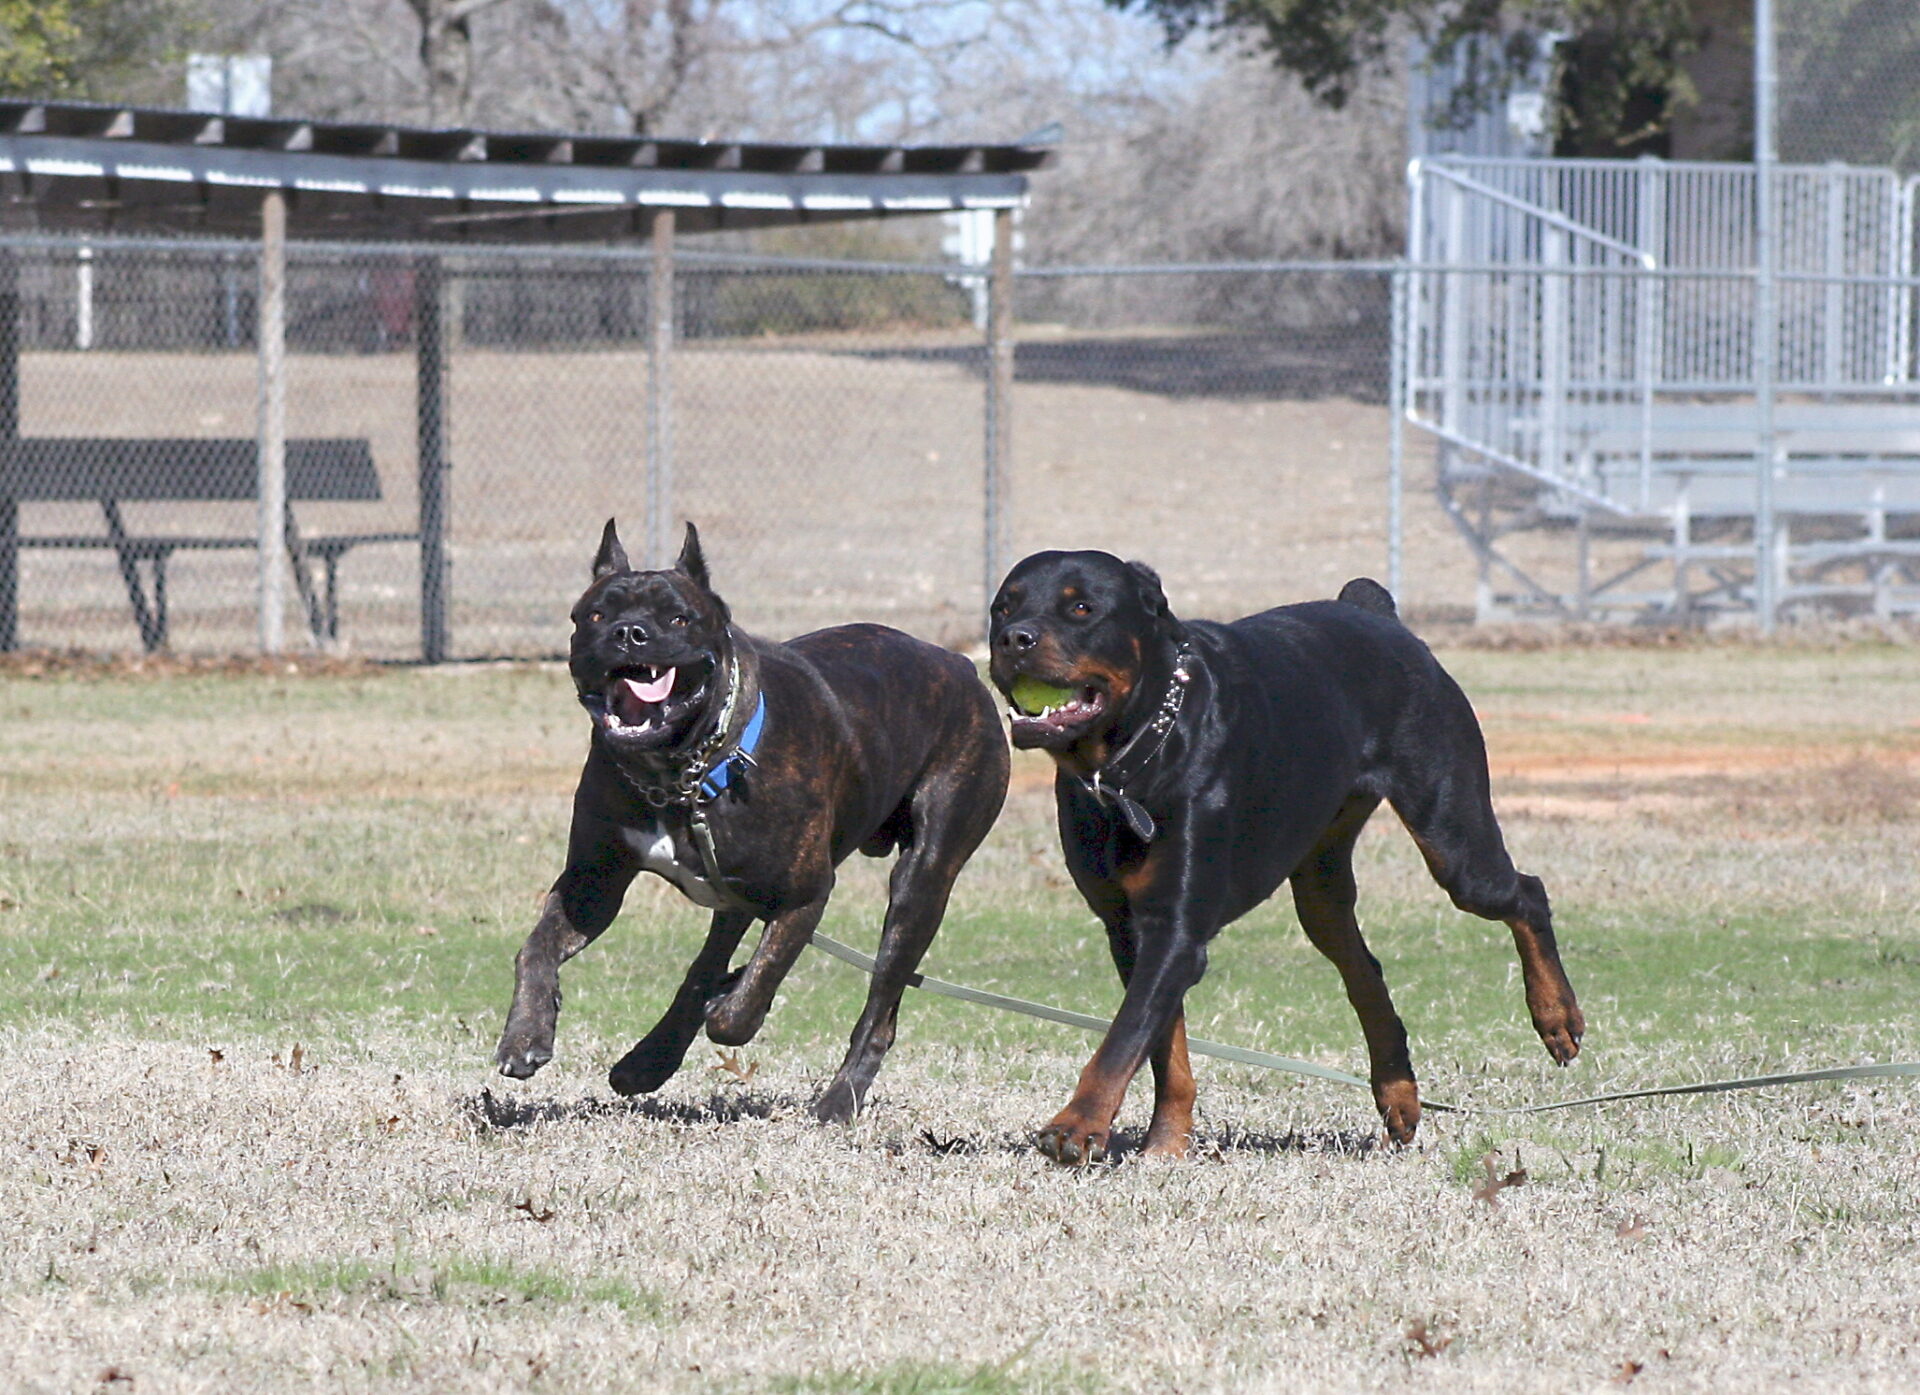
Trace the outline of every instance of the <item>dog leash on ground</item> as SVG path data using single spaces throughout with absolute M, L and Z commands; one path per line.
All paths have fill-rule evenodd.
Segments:
M 1527 1115 L 1643 1098 L 1732 1092 L 1790 1084 L 1886 1077 L 1920 1077 L 1920 1061 L 1899 1061 L 1824 1068 L 1688 1084 L 1648 1087 L 1525 1106 L 1459 1106 L 1422 1098 L 1425 1109 L 1445 1113 Z M 1102 1033 L 1110 1025 L 1107 1019 L 942 981 L 914 972 L 907 983 L 931 994 Z M 1189 1052 L 1241 1064 L 1370 1089 L 1370 1082 L 1351 1073 L 1286 1056 L 1188 1037 Z M 825 953 L 872 976 L 877 969 L 873 958 L 816 931 L 810 941 Z

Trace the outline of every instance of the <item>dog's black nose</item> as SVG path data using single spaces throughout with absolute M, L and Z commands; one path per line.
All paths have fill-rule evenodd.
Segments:
M 615 625 L 610 632 L 616 643 L 629 647 L 638 647 L 644 645 L 651 637 L 645 627 L 636 621 Z
M 1016 623 L 1006 626 L 1000 633 L 996 642 L 1002 649 L 1011 652 L 1029 651 L 1039 643 L 1038 632 L 1030 625 L 1023 623 Z

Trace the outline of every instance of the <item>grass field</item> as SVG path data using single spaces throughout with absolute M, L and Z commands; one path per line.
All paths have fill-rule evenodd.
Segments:
M 638 886 L 615 929 L 568 968 L 557 1061 L 531 1083 L 504 1082 L 488 1068 L 517 946 L 558 860 L 585 727 L 557 670 L 494 667 L 429 671 L 0 673 L 0 1358 L 0 1387 L 38 1391 L 429 1390 L 1018 1391 L 1911 1389 L 1920 1370 L 1920 1085 L 1872 1081 L 1525 1117 L 1429 1114 L 1413 1149 L 1381 1149 L 1364 1093 L 1202 1061 L 1196 1156 L 1064 1172 L 1034 1153 L 1027 1137 L 1064 1099 L 1091 1040 L 1066 1030 L 918 996 L 864 1117 L 849 1129 L 816 1128 L 804 1108 L 838 1060 L 864 981 L 820 955 L 802 960 L 761 1037 L 726 1071 L 704 1046 L 659 1097 L 630 1104 L 610 1096 L 603 1071 L 654 1018 L 704 922 L 658 883 Z M 1486 722 L 1500 807 L 1518 862 L 1546 879 L 1591 1031 L 1576 1067 L 1556 1072 L 1527 1027 L 1507 932 L 1453 912 L 1385 821 L 1362 840 L 1362 917 L 1408 1022 L 1426 1093 L 1491 1107 L 1655 1083 L 1920 1054 L 1920 655 L 1909 646 L 1797 645 L 1446 651 Z M 1022 760 L 1007 814 L 964 878 L 927 970 L 937 976 L 1105 1013 L 1118 997 L 1097 932 L 1060 873 L 1042 766 Z M 1360 1036 L 1333 974 L 1276 903 L 1226 932 L 1188 1009 L 1195 1033 L 1361 1069 Z M 878 866 L 849 866 L 825 930 L 870 946 L 884 887 Z

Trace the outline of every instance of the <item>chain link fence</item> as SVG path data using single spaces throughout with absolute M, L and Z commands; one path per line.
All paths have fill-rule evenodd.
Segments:
M 1230 616 L 1281 602 L 1331 595 L 1355 573 L 1387 577 L 1390 467 L 1395 443 L 1389 403 L 1393 268 L 1369 263 L 1251 264 L 1168 267 L 1034 269 L 1016 279 L 1017 336 L 1011 515 L 1014 556 L 1039 547 L 1095 547 L 1146 560 L 1161 570 L 1175 608 L 1191 615 Z M 1416 512 L 1425 600 L 1436 601 L 1450 550 L 1440 518 L 1431 509 Z
M 850 619 L 878 619 L 956 646 L 978 640 L 984 601 L 990 352 L 978 315 L 983 277 L 940 266 L 782 261 L 679 249 L 671 265 L 672 335 L 656 318 L 656 263 L 645 250 L 457 251 L 293 244 L 287 273 L 288 539 L 297 584 L 287 589 L 287 634 L 297 643 L 378 658 L 419 659 L 435 595 L 421 579 L 423 466 L 444 462 L 445 657 L 558 655 L 602 520 L 617 516 L 635 560 L 670 562 L 683 518 L 699 523 L 720 586 L 745 625 L 776 637 Z M 1390 271 L 1381 266 L 1307 265 L 1023 271 L 1015 281 L 1012 445 L 997 522 L 1013 556 L 1044 546 L 1105 546 L 1161 565 L 1178 604 L 1216 615 L 1331 591 L 1355 571 L 1382 572 L 1386 552 Z M 244 653 L 257 645 L 257 250 L 245 244 L 38 240 L 13 243 L 0 261 L 1 383 L 13 384 L 0 570 L 14 646 Z

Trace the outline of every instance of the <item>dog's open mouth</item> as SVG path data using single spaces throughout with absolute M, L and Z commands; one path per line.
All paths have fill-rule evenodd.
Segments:
M 1032 675 L 1022 674 L 1012 682 L 1009 700 L 1009 715 L 1012 720 L 1012 736 L 1016 745 L 1058 744 L 1076 737 L 1094 723 L 1106 710 L 1106 695 L 1098 685 L 1068 682 L 1064 684 L 1049 683 Z
M 682 665 L 641 665 L 612 672 L 601 690 L 581 693 L 581 701 L 607 736 L 626 743 L 649 746 L 663 743 L 678 735 L 688 716 L 705 702 L 712 664 L 702 660 Z

